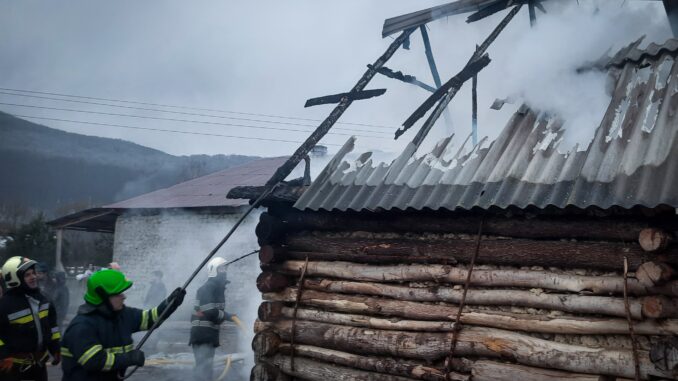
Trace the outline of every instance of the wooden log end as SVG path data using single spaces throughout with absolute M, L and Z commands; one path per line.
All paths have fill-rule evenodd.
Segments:
M 260 332 L 255 335 L 252 341 L 252 348 L 257 356 L 270 356 L 277 353 L 278 349 L 282 342 L 282 340 L 280 336 L 271 330 L 265 330 Z
M 259 259 L 262 264 L 269 264 L 281 262 L 285 258 L 280 248 L 276 248 L 271 245 L 264 245 L 260 248 L 259 255 Z
M 272 365 L 265 363 L 258 363 L 254 365 L 251 371 L 250 377 L 250 381 L 275 381 L 284 380 L 288 377 L 283 376 L 277 368 Z
M 668 232 L 664 230 L 653 228 L 646 228 L 640 231 L 638 240 L 640 245 L 642 249 L 648 252 L 659 252 L 667 248 L 672 240 L 672 235 Z
M 278 273 L 267 271 L 263 271 L 257 278 L 256 282 L 258 290 L 263 293 L 271 292 L 275 292 L 285 289 L 289 284 L 289 280 L 285 275 Z
M 674 274 L 674 270 L 667 264 L 659 262 L 645 262 L 639 266 L 639 267 L 636 271 L 636 277 L 641 284 L 646 287 L 653 287 L 662 285 L 670 281 Z
M 255 229 L 255 233 L 258 239 L 260 245 L 280 243 L 283 239 L 285 235 L 285 227 L 283 221 L 271 216 L 267 213 L 262 213 L 260 220 Z
M 649 296 L 642 299 L 642 315 L 649 318 L 657 318 L 678 317 L 678 305 L 673 300 L 663 296 Z
M 261 303 L 258 309 L 258 316 L 259 320 L 267 322 L 279 320 L 282 316 L 282 310 L 284 306 L 284 302 L 276 301 L 274 302 L 265 302 Z

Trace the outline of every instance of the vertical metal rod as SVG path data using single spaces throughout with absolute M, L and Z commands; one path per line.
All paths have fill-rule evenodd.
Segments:
M 478 143 L 477 129 L 477 122 L 478 118 L 477 113 L 477 84 L 478 76 L 477 74 L 472 77 L 472 142 L 474 146 Z
M 631 317 L 629 302 L 628 297 L 628 261 L 627 257 L 624 257 L 624 269 L 623 278 L 624 282 L 623 287 L 623 291 L 624 301 L 628 324 L 630 336 L 632 344 L 633 357 L 634 361 L 635 381 L 640 381 L 640 370 L 638 348 L 638 344 L 635 335 L 632 318 Z
M 433 55 L 431 46 L 428 34 L 426 29 L 426 25 L 421 25 L 420 28 L 425 48 L 425 52 L 432 75 L 435 84 L 438 89 L 442 84 L 437 68 Z
M 424 41 L 425 52 L 427 59 L 432 75 L 436 88 L 440 88 L 442 84 L 438 70 L 433 56 L 432 49 L 429 37 L 427 31 L 425 24 L 420 26 L 420 30 L 422 35 L 423 43 Z M 452 133 L 452 122 L 449 115 L 446 111 L 443 115 L 444 115 L 445 124 L 447 125 L 448 129 L 448 133 Z

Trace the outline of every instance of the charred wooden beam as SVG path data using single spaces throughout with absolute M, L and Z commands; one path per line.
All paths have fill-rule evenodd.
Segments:
M 496 265 L 557 267 L 564 268 L 582 268 L 619 271 L 623 268 L 623 256 L 628 258 L 630 271 L 634 271 L 643 263 L 653 261 L 674 264 L 678 262 L 678 247 L 673 247 L 662 254 L 648 253 L 642 250 L 638 244 L 617 242 L 536 240 L 522 239 L 505 239 L 490 236 L 482 240 L 478 263 Z M 402 261 L 423 262 L 427 259 L 432 263 L 469 263 L 473 252 L 474 242 L 472 237 L 460 236 L 456 237 L 428 235 L 425 240 L 411 236 L 394 237 L 344 236 L 325 234 L 288 234 L 285 242 L 289 252 L 321 252 L 334 255 L 325 255 L 328 259 L 371 263 L 376 261 L 368 257 L 373 255 L 381 258 L 398 257 Z
M 513 0 L 501 0 L 483 8 L 472 14 L 467 17 L 466 22 L 468 23 L 475 22 L 490 16 L 503 10 L 510 6 Z
M 419 302 L 402 301 L 364 296 L 335 294 L 310 290 L 306 290 L 302 295 L 301 304 L 307 307 L 297 311 L 306 320 L 377 329 L 401 330 L 404 325 L 411 331 L 451 331 L 450 324 L 454 321 L 457 311 L 457 306 L 446 304 L 434 304 Z M 518 331 L 556 334 L 597 335 L 628 335 L 628 321 L 619 318 L 583 317 L 564 314 L 559 316 L 523 314 L 516 314 L 477 308 L 470 306 L 465 308 L 460 320 L 465 326 L 472 325 Z M 259 306 L 259 320 L 268 322 L 288 318 L 291 312 L 284 304 L 296 300 L 296 289 L 287 289 L 283 292 L 264 294 L 266 301 Z M 634 324 L 635 334 L 671 336 L 678 334 L 678 319 L 653 320 L 647 319 Z M 376 318 L 382 315 L 386 320 Z M 315 311 L 309 307 L 316 307 Z
M 673 0 L 663 0 L 663 4 L 665 8 L 667 15 L 674 37 L 678 37 L 678 3 Z
M 472 142 L 474 146 L 478 143 L 478 133 L 477 135 L 478 122 L 477 107 L 478 109 L 477 88 L 478 76 L 477 74 L 472 77 Z
M 326 104 L 340 103 L 344 100 L 352 101 L 368 99 L 374 97 L 382 95 L 386 92 L 386 89 L 375 89 L 371 90 L 366 90 L 355 92 L 351 92 L 335 94 L 326 96 L 308 99 L 303 107 L 309 107 Z
M 309 187 L 301 185 L 300 186 L 290 185 L 283 183 L 276 188 L 264 201 L 264 203 L 269 203 L 274 202 L 290 204 L 294 204 Z M 240 186 L 231 189 L 225 198 L 232 199 L 244 199 L 255 200 L 266 191 L 266 186 Z
M 536 25 L 536 11 L 535 7 L 537 2 L 539 1 L 533 0 L 529 0 L 528 3 L 528 8 L 530 23 L 530 25 L 533 29 Z
M 385 66 L 377 70 L 378 73 L 390 78 L 399 80 L 403 82 L 412 84 L 420 87 L 430 92 L 435 92 L 436 88 L 429 85 L 420 81 L 414 76 L 404 74 L 400 71 L 395 72 L 391 69 Z M 369 68 L 373 65 L 368 65 Z
M 283 222 L 276 218 L 272 217 L 267 213 L 265 212 L 260 215 L 260 220 L 255 229 L 255 233 L 257 237 L 259 245 L 261 246 L 279 243 L 283 240 L 286 232 Z
M 404 133 L 432 107 L 435 103 L 448 94 L 452 94 L 450 100 L 466 81 L 471 78 L 488 65 L 491 61 L 488 55 L 484 55 L 466 66 L 458 73 L 442 86 L 433 94 L 403 123 L 403 127 L 397 130 L 395 134 L 396 139 Z M 426 123 L 425 126 L 430 125 L 425 130 L 424 126 L 415 139 L 419 141 L 423 140 L 421 131 L 425 131 L 424 136 L 433 124 Z
M 440 101 L 436 108 L 424 125 L 415 139 L 417 146 L 421 142 L 430 129 L 444 109 L 454 96 L 463 83 L 460 79 L 459 75 L 468 67 L 472 65 L 479 65 L 482 58 L 486 57 L 487 62 L 469 73 L 468 79 L 479 72 L 483 68 L 489 64 L 489 57 L 485 56 L 485 52 L 515 15 L 521 7 L 520 3 L 509 12 L 509 13 L 490 34 L 474 53 L 462 71 L 443 85 L 422 104 L 403 124 L 403 128 L 398 131 L 396 137 L 401 135 L 421 118 L 422 118 L 429 109 L 433 107 L 436 102 Z
M 455 354 L 462 356 L 478 356 L 494 358 L 509 358 L 523 365 L 545 368 L 551 368 L 571 372 L 627 377 L 633 377 L 634 373 L 632 354 L 630 350 L 619 350 L 596 348 L 565 344 L 535 338 L 524 334 L 488 328 L 469 327 L 459 332 Z M 453 333 L 425 333 L 401 331 L 392 331 L 358 328 L 315 322 L 297 321 L 295 339 L 296 343 L 356 353 L 392 356 L 435 361 L 448 355 Z M 650 360 L 648 353 L 643 351 L 640 358 L 641 375 L 646 378 L 650 376 L 673 377 L 667 372 L 656 369 Z M 287 342 L 291 339 L 292 321 L 279 321 L 272 323 L 263 323 L 276 332 Z
M 351 104 L 353 101 L 347 98 L 343 98 L 330 114 L 282 166 L 278 168 L 271 178 L 267 181 L 266 186 L 270 187 L 281 182 L 287 177 L 303 158 L 328 133 L 331 128 Z M 385 53 L 376 60 L 373 65 L 373 69 L 368 69 L 349 92 L 356 93 L 362 91 L 376 74 L 376 70 L 384 65 L 393 55 L 414 30 L 414 28 L 406 30 L 390 44 Z
M 519 217 L 485 216 L 483 232 L 487 234 L 507 237 L 522 238 L 568 240 L 573 239 L 624 242 L 636 241 L 642 229 L 655 225 L 669 231 L 678 230 L 678 224 L 672 220 L 643 220 L 636 218 L 593 218 L 571 216 L 563 217 L 545 217 L 529 218 Z M 307 230 L 330 231 L 344 231 L 348 225 L 353 231 L 415 233 L 429 232 L 440 233 L 475 234 L 481 217 L 477 215 L 433 215 L 424 213 L 394 214 L 343 213 L 300 211 L 293 209 L 275 212 L 277 218 L 282 220 L 290 231 Z

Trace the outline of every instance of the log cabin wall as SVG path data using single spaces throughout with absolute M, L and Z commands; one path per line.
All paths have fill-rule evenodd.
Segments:
M 678 363 L 672 337 L 678 334 L 678 275 L 673 271 L 678 262 L 678 246 L 674 241 L 678 228 L 675 211 L 639 214 L 577 213 L 542 214 L 417 212 L 361 213 L 303 212 L 279 205 L 262 214 L 256 230 L 261 247 L 260 256 L 262 271 L 256 283 L 263 296 L 253 344 L 256 360 L 251 380 L 283 380 L 293 378 L 308 380 L 622 380 L 635 378 L 634 353 L 627 317 L 631 318 L 636 339 L 640 379 L 678 379 L 673 369 Z M 482 219 L 483 231 L 459 326 L 454 324 Z M 460 328 L 452 362 L 448 361 L 454 329 Z M 624 257 L 628 260 L 627 300 L 624 296 Z

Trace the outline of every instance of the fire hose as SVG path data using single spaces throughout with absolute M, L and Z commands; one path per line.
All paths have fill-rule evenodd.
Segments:
M 217 252 L 229 239 L 246 218 L 268 195 L 272 193 L 279 184 L 279 182 L 271 186 L 258 197 L 243 214 L 224 237 L 204 259 L 188 278 L 181 288 L 183 292 L 190 284 L 201 270 Z M 165 318 L 170 308 L 165 308 L 158 318 L 137 345 L 135 349 L 138 350 L 142 347 L 151 335 Z M 227 266 L 258 252 L 258 250 L 253 251 L 226 263 Z M 130 377 L 138 370 L 139 366 L 135 366 L 127 375 L 122 375 L 118 374 L 118 379 L 123 380 Z M 236 316 L 234 323 L 243 329 L 242 324 Z M 175 302 L 173 298 L 167 305 L 171 305 Z

